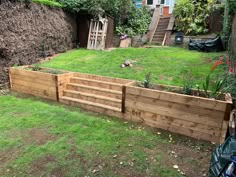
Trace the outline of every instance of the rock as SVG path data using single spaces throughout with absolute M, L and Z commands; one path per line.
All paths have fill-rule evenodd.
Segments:
M 121 68 L 125 68 L 126 67 L 125 64 L 121 64 Z
M 173 165 L 173 166 L 174 169 L 178 169 L 179 168 L 178 165 Z
M 132 63 L 128 60 L 126 60 L 124 63 L 125 66 L 128 66 Z

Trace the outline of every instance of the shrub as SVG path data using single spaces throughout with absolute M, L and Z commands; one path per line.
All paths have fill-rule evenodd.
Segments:
M 197 0 L 178 0 L 175 7 L 174 14 L 176 18 L 175 24 L 178 31 L 182 31 L 186 34 L 203 34 L 208 32 L 208 25 L 207 20 L 209 16 L 213 9 L 213 5 L 214 5 L 216 1 L 214 0 L 203 1 Z
M 78 12 L 83 11 L 87 12 L 92 15 L 96 16 L 99 14 L 101 15 L 105 13 L 110 15 L 114 17 L 117 24 L 118 23 L 122 22 L 127 18 L 127 14 L 131 11 L 132 4 L 133 4 L 132 0 L 112 0 L 112 4 L 110 0 L 58 0 L 60 3 L 64 5 L 64 8 L 71 12 Z
M 62 4 L 53 0 L 32 0 L 32 2 L 43 4 L 51 7 L 57 7 L 61 8 L 64 6 Z
M 135 35 L 145 34 L 148 29 L 149 24 L 151 20 L 151 12 L 145 7 L 139 9 L 135 7 L 133 7 L 131 13 L 129 14 L 129 18 L 128 18 L 126 23 L 121 24 L 117 26 L 116 31 L 118 34 L 122 35 L 127 34 L 131 37 Z

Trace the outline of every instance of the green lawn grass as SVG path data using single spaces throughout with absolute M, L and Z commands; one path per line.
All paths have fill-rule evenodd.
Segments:
M 24 98 L 20 96 L 8 95 L 6 96 L 0 96 L 0 176 L 23 176 L 66 176 L 70 177 L 77 176 L 86 177 L 100 176 L 109 177 L 123 176 L 138 177 L 148 176 L 159 177 L 181 177 L 181 170 L 188 176 L 201 176 L 207 172 L 212 145 L 202 141 L 196 141 L 183 136 L 141 126 L 141 125 L 125 122 L 116 118 L 111 118 L 101 115 L 83 112 L 79 109 L 37 99 L 29 98 Z M 173 47 L 161 47 L 159 48 L 138 48 L 118 49 L 110 51 L 94 51 L 81 49 L 68 52 L 60 55 L 49 61 L 42 64 L 41 66 L 101 75 L 131 79 L 143 81 L 146 74 L 151 71 L 153 74 L 153 82 L 174 85 L 181 85 L 183 82 L 182 77 L 188 70 L 191 71 L 197 83 L 204 79 L 210 70 L 213 63 L 222 53 L 201 53 Z M 127 59 L 134 61 L 134 66 L 130 68 L 120 68 L 120 65 Z M 173 165 L 178 165 L 180 172 L 173 168 Z M 218 68 L 218 74 L 222 72 L 222 68 Z
M 176 47 L 156 47 L 154 48 L 135 48 L 117 49 L 110 51 L 99 51 L 80 49 L 64 53 L 42 64 L 42 66 L 80 72 L 121 78 L 132 79 L 142 81 L 144 80 L 146 74 L 151 71 L 152 73 L 152 82 L 170 85 L 177 85 L 182 86 L 183 82 L 183 75 L 187 76 L 188 71 L 190 71 L 194 81 L 194 85 L 197 84 L 202 85 L 203 81 L 210 71 L 213 64 L 219 57 L 223 53 L 203 53 Z M 132 60 L 134 66 L 130 68 L 121 68 L 120 65 L 126 60 Z M 219 68 L 212 76 L 213 81 L 217 76 L 217 74 L 221 74 L 223 70 Z
M 69 177 L 78 176 L 98 176 L 111 177 L 120 176 L 141 177 L 145 176 L 166 177 L 178 177 L 183 176 L 172 165 L 178 165 L 180 170 L 184 172 L 189 176 L 200 176 L 206 172 L 209 163 L 210 153 L 212 146 L 207 143 L 199 141 L 194 141 L 182 136 L 162 132 L 157 134 L 157 130 L 142 127 L 141 125 L 136 125 L 114 118 L 110 118 L 100 115 L 82 112 L 77 108 L 72 108 L 55 103 L 42 101 L 31 98 L 23 98 L 18 96 L 9 95 L 0 97 L 0 176 L 15 176 L 19 177 L 30 176 L 65 176 Z M 169 141 L 171 135 L 173 140 Z M 174 157 L 175 153 L 178 157 Z

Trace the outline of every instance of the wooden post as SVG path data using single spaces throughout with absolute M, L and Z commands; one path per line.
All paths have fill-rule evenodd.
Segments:
M 87 48 L 90 49 L 91 45 L 91 34 L 92 28 L 93 20 L 91 20 L 90 23 L 89 35 L 88 39 Z
M 125 107 L 126 93 L 126 86 L 122 86 L 122 99 L 121 112 L 124 113 L 125 113 Z
M 58 101 L 59 103 L 59 87 L 58 78 L 58 74 L 55 78 L 56 94 L 57 103 Z
M 98 34 L 99 26 L 99 22 L 100 21 L 96 22 L 96 30 L 95 35 L 96 33 L 95 38 L 95 44 L 93 48 L 96 49 L 97 48 L 97 44 Z

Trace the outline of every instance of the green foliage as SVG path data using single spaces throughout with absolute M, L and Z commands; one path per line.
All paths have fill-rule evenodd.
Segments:
M 130 12 L 132 5 L 132 0 L 113 0 L 111 4 L 111 1 L 109 0 L 59 0 L 60 3 L 64 5 L 64 8 L 71 12 L 77 12 L 84 11 L 89 13 L 95 16 L 104 14 L 104 12 L 114 17 L 116 22 L 121 22 L 125 19 L 127 18 L 127 14 Z
M 210 74 L 208 74 L 205 79 L 205 82 L 203 84 L 203 89 L 206 97 L 209 97 L 209 93 L 208 92 L 210 84 Z
M 220 93 L 223 89 L 225 85 L 226 81 L 226 78 L 221 78 L 223 79 L 216 80 L 214 83 L 213 88 L 212 88 L 210 97 L 214 98 L 218 98 L 220 94 Z
M 135 36 L 135 34 L 134 30 L 130 27 L 129 27 L 126 25 L 120 25 L 116 27 L 116 33 L 119 35 L 125 35 L 126 34 L 130 37 Z
M 208 32 L 208 25 L 207 20 L 209 16 L 213 9 L 213 5 L 215 4 L 215 0 L 202 1 L 198 0 L 193 1 L 191 0 L 178 0 L 176 4 L 174 12 L 176 19 L 175 23 L 177 31 L 182 31 L 186 34 L 203 34 Z
M 236 76 L 234 76 L 234 75 L 227 72 L 224 74 L 226 75 L 225 78 L 226 78 L 225 85 L 224 89 L 223 89 L 225 93 L 230 93 L 234 101 L 236 100 Z M 236 107 L 236 104 L 235 105 Z
M 220 56 L 219 58 L 214 64 L 211 69 L 210 73 L 206 76 L 205 81 L 203 84 L 203 89 L 206 97 L 211 98 L 213 98 L 218 99 L 222 92 L 230 92 L 225 88 L 230 88 L 230 84 L 228 80 L 229 74 L 229 60 L 226 60 L 224 56 Z M 219 75 L 218 77 L 217 79 L 216 77 L 214 82 L 211 82 L 211 76 L 219 66 L 222 70 L 223 67 L 224 72 Z
M 138 9 L 140 8 L 133 7 L 132 10 L 129 15 L 126 23 L 123 23 L 119 25 L 116 27 L 116 31 L 119 35 L 123 35 L 126 34 L 131 37 L 135 35 L 143 35 L 148 29 L 149 24 L 151 20 L 151 14 L 149 10 L 145 7 Z
M 194 84 L 194 80 L 192 74 L 190 70 L 185 70 L 183 73 L 183 94 L 192 95 L 192 92 Z
M 40 69 L 40 64 L 38 63 L 34 65 L 32 69 L 34 71 L 39 71 Z
M 63 4 L 64 8 L 71 12 L 74 12 L 85 11 L 91 14 L 100 14 L 102 13 L 102 9 L 101 4 L 105 2 L 104 1 L 90 0 L 59 0 L 60 3 Z
M 233 16 L 236 12 L 236 1 L 234 0 L 226 0 L 225 2 L 225 6 L 224 17 L 223 26 L 222 37 L 225 44 L 227 47 L 227 43 L 230 38 L 231 28 L 232 21 L 233 17 L 232 19 Z
M 150 88 L 151 86 L 152 74 L 150 71 L 149 73 L 145 75 L 145 78 L 143 84 L 144 88 Z
M 115 21 L 116 24 L 120 24 L 124 22 L 129 16 L 129 14 L 132 10 L 133 4 L 132 0 L 113 0 L 111 4 L 111 2 L 112 1 L 108 0 L 104 3 L 103 3 L 102 7 L 105 11 L 108 14 L 114 17 Z
M 64 6 L 62 4 L 53 0 L 32 0 L 32 2 L 43 4 L 51 7 L 56 7 L 61 8 Z
M 235 14 L 236 12 L 236 1 L 234 0 L 226 0 L 229 5 L 229 13 L 231 14 Z

